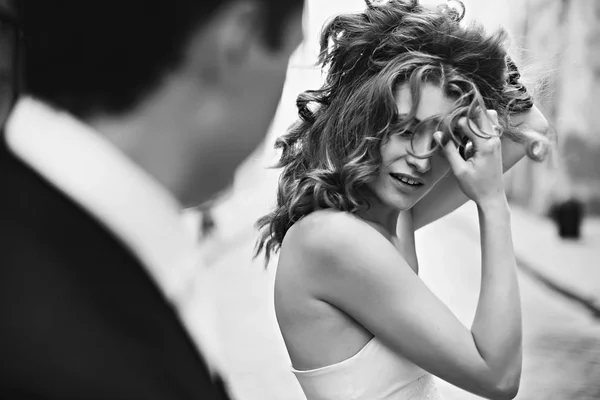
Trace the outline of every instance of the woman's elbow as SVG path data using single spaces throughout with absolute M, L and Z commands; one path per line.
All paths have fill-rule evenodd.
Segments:
M 530 125 L 533 130 L 542 135 L 547 135 L 549 128 L 549 124 L 546 118 L 538 108 L 534 106 L 530 112 L 531 113 L 530 118 Z
M 517 395 L 519 391 L 520 385 L 520 374 L 518 377 L 507 380 L 500 383 L 494 388 L 494 392 L 490 398 L 492 400 L 510 400 L 514 399 Z
M 534 105 L 532 108 L 524 113 L 524 123 L 525 127 L 532 130 L 541 135 L 546 136 L 549 130 L 549 125 L 548 121 L 541 111 Z
M 509 386 L 505 388 L 501 388 L 499 395 L 498 400 L 510 400 L 514 399 L 517 395 L 519 391 L 520 385 L 521 384 L 517 383 L 516 384 Z
M 533 107 L 527 110 L 520 113 L 516 114 L 511 117 L 511 123 L 519 130 L 524 131 L 530 130 L 535 132 L 540 135 L 546 136 L 549 130 L 549 122 L 540 110 L 534 105 Z
M 510 400 L 515 398 L 519 392 L 521 377 L 521 370 L 520 366 L 516 366 L 501 374 L 497 373 L 488 375 L 488 378 L 485 387 L 482 387 L 483 391 L 480 395 L 488 399 L 495 400 Z

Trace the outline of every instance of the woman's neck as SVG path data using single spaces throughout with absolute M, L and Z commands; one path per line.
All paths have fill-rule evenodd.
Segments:
M 388 206 L 382 203 L 379 199 L 373 196 L 369 200 L 370 208 L 357 214 L 359 217 L 369 222 L 376 224 L 382 228 L 391 236 L 396 236 L 397 232 L 397 226 L 398 218 L 401 212 L 411 212 L 409 211 L 402 211 Z

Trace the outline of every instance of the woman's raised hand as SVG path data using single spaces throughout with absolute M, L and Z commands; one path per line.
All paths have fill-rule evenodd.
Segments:
M 466 195 L 480 206 L 484 206 L 488 203 L 500 200 L 505 201 L 501 147 L 501 142 L 498 129 L 498 120 L 496 111 L 487 109 L 484 113 L 480 112 L 477 121 L 471 121 L 470 125 L 466 117 L 461 118 L 458 122 L 459 129 L 471 142 L 473 146 L 473 155 L 466 160 L 462 158 L 454 142 L 445 138 L 443 132 L 434 132 L 434 138 L 442 148 L 443 153 L 448 161 L 460 187 Z M 479 130 L 477 133 L 472 129 Z

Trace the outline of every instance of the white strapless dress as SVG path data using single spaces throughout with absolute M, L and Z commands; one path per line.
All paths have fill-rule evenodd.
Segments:
M 434 381 L 433 376 L 405 358 L 395 353 L 375 338 L 372 338 L 358 353 L 348 359 L 332 365 L 310 370 L 297 370 L 292 368 L 308 400 L 442 400 Z

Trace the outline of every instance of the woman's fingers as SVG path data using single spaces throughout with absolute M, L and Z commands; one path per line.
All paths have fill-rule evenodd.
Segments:
M 463 133 L 460 145 L 453 141 L 443 137 L 442 132 L 434 132 L 434 139 L 442 148 L 442 153 L 449 163 L 460 187 L 468 197 L 479 203 L 486 199 L 503 192 L 502 161 L 500 138 L 493 126 L 493 122 L 497 121 L 495 113 L 491 113 L 487 115 L 480 115 L 469 122 L 466 118 L 461 118 L 458 122 L 458 127 Z M 458 145 L 464 150 L 464 160 L 461 156 L 457 148 Z M 470 153 L 472 149 L 472 158 Z
M 494 110 L 485 110 L 485 112 L 479 111 L 478 124 L 483 130 L 487 135 L 496 136 L 500 135 L 498 116 L 497 112 Z
M 498 129 L 498 118 L 495 110 L 486 110 L 485 112 L 481 111 L 478 111 L 477 122 L 466 117 L 462 117 L 458 120 L 457 124 L 460 130 L 465 136 L 471 142 L 475 149 L 479 150 L 491 145 L 490 140 L 499 136 L 497 129 Z
M 440 146 L 445 157 L 448 161 L 452 169 L 455 174 L 460 173 L 465 167 L 465 162 L 461 156 L 456 146 L 453 141 L 449 140 L 448 135 L 446 135 L 440 131 L 436 131 L 433 136 L 436 141 Z
M 469 120 L 467 117 L 461 117 L 457 124 L 462 134 L 470 140 L 476 148 L 480 148 L 481 145 L 485 143 L 485 139 L 484 134 L 479 128 L 473 120 Z

